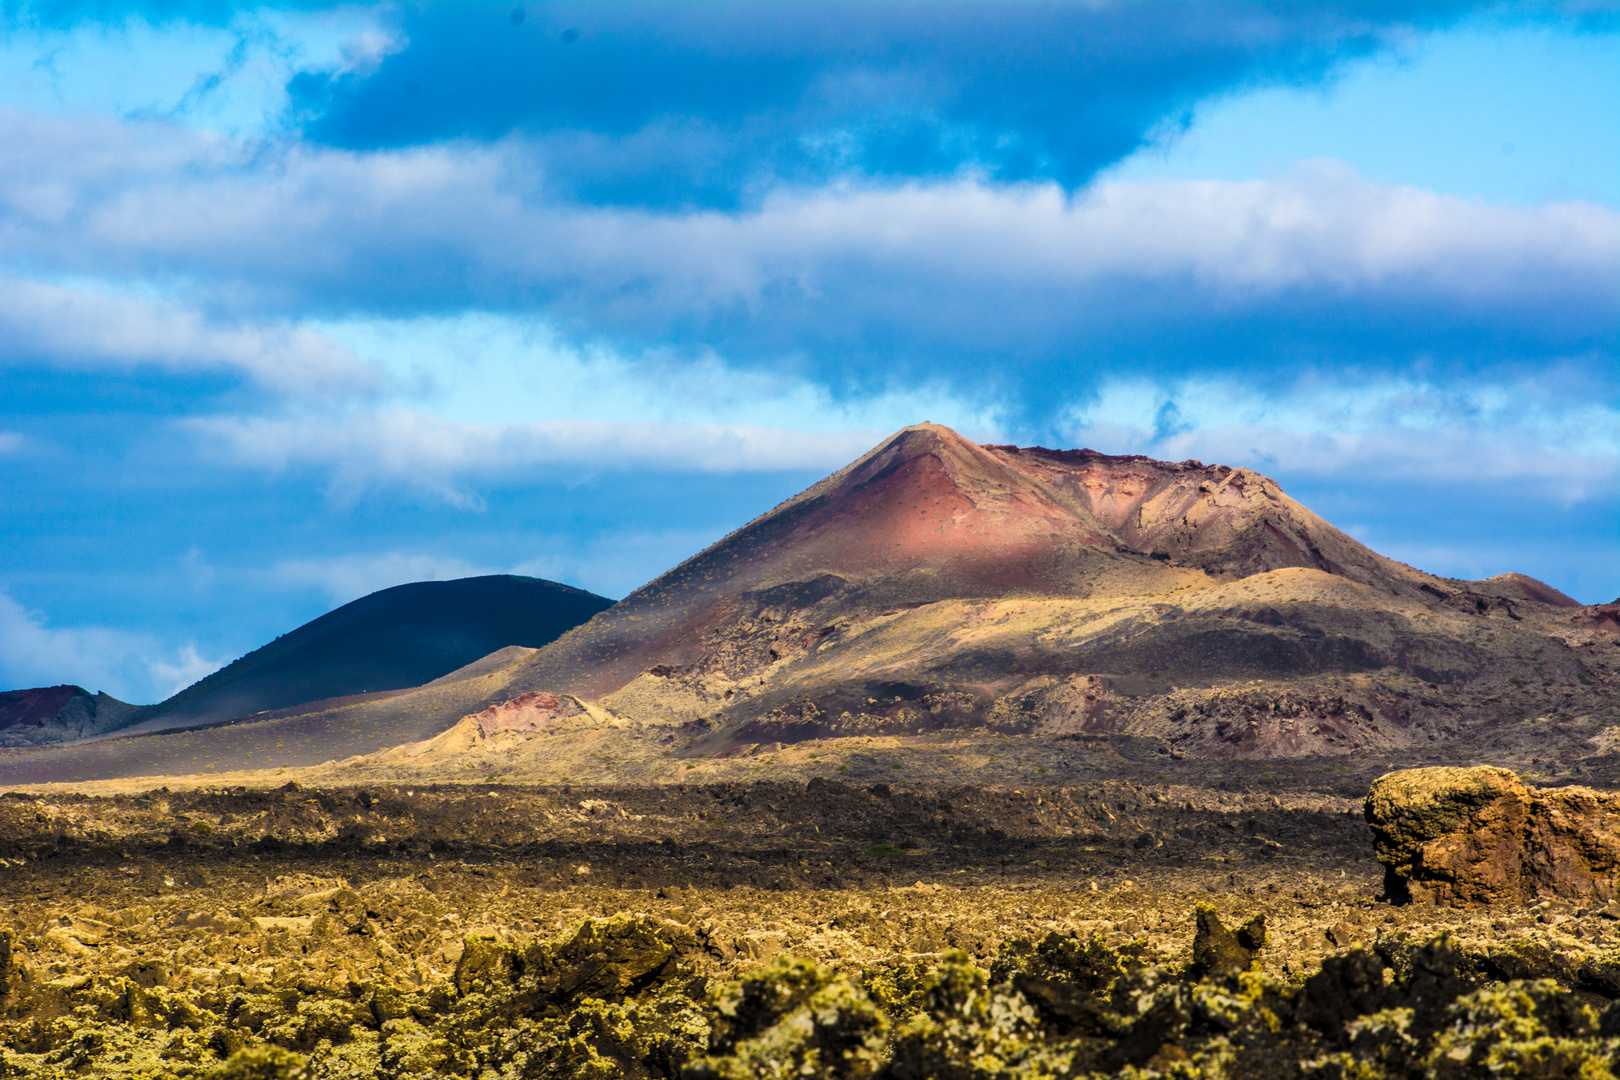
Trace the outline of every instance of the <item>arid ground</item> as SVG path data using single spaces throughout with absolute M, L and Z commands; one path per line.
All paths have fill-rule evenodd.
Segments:
M 1014 994 L 1022 956 L 1046 937 L 1120 953 L 1143 971 L 1182 972 L 1192 962 L 1197 905 L 1209 904 L 1229 929 L 1265 915 L 1265 944 L 1230 993 L 1298 995 L 1326 958 L 1365 946 L 1393 984 L 1415 949 L 1446 933 L 1468 987 L 1547 976 L 1595 1017 L 1620 990 L 1620 912 L 1559 904 L 1515 911 L 1398 907 L 1381 900 L 1382 877 L 1360 809 L 1361 776 L 1278 769 L 1261 785 L 1234 775 L 1199 784 L 1105 778 L 1083 786 L 1005 788 L 827 781 L 694 783 L 660 787 L 472 786 L 153 790 L 126 795 L 9 795 L 0 800 L 0 891 L 13 966 L 0 1061 L 12 1076 L 198 1076 L 253 1057 L 268 1076 L 296 1059 L 262 1057 L 278 1047 L 311 1062 L 319 1075 L 701 1075 L 728 981 L 797 957 L 873 1004 L 876 1019 L 845 1002 L 828 1023 L 882 1027 L 870 1067 L 832 1062 L 826 1044 L 813 1075 L 875 1075 L 917 1016 L 968 1008 L 947 999 L 953 963 Z M 1056 1075 L 1049 1050 L 1084 1043 L 1074 1073 L 1123 1067 L 1229 1075 L 1300 1075 L 1300 1063 L 1336 1053 L 1343 1034 L 1296 1025 L 1304 1035 L 1245 1058 L 1236 1020 L 1223 1035 L 1190 1021 L 1147 1049 L 1121 1050 L 1130 1031 L 1064 1017 L 1062 1001 L 996 1035 L 1003 1065 L 961 1075 Z M 548 950 L 593 972 L 642 955 L 561 949 L 584 925 L 590 934 L 662 927 L 670 963 L 591 996 L 493 1001 L 470 982 L 492 963 L 478 949 Z M 714 1075 L 765 1075 L 738 1042 Z M 634 1009 L 677 1011 L 695 1034 L 652 1023 Z M 493 1030 L 530 1032 L 527 1050 L 500 1043 Z M 592 1011 L 628 1009 L 615 1029 Z M 1027 984 L 1017 1001 L 1041 1003 L 1036 985 Z M 1232 1045 L 1210 1057 L 1216 1034 Z

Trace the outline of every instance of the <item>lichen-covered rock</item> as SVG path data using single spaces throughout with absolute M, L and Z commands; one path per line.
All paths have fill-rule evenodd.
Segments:
M 1020 974 L 1038 977 L 1074 988 L 1078 991 L 1106 999 L 1120 978 L 1129 972 L 1145 966 L 1145 943 L 1137 941 L 1115 948 L 1108 946 L 1099 934 L 1084 939 L 1072 934 L 1061 934 L 1053 931 L 1034 943 L 1023 938 L 1004 941 L 991 969 L 992 981 L 1000 982 Z
M 1320 969 L 1306 980 L 1296 1003 L 1296 1019 L 1303 1024 L 1334 1037 L 1342 1035 L 1348 1024 L 1360 1017 L 1378 1013 L 1397 1000 L 1393 988 L 1386 983 L 1384 962 L 1381 958 L 1357 946 L 1344 954 L 1325 958 Z
M 1620 1005 L 1584 965 L 1529 947 L 1508 957 L 1461 937 L 1418 941 L 1386 933 L 1286 978 L 1251 968 L 1266 935 L 1258 919 L 1231 933 L 1209 909 L 1192 913 L 1201 964 L 1181 964 L 1137 940 L 1115 947 L 1104 937 L 1054 933 L 1005 942 L 987 971 L 962 952 L 900 956 L 857 973 L 787 956 L 723 982 L 702 950 L 703 931 L 639 915 L 584 920 L 557 937 L 518 949 L 486 937 L 470 937 L 455 977 L 412 987 L 302 984 L 286 987 L 143 986 L 128 975 L 52 980 L 29 992 L 28 1015 L 0 1023 L 0 1077 L 63 1080 L 92 1076 L 136 1080 L 440 1080 L 728 1080 L 806 1076 L 877 1080 L 1024 1080 L 1116 1076 L 1186 1080 L 1473 1080 L 1612 1080 L 1620 1044 Z
M 683 924 L 646 917 L 618 916 L 607 919 L 587 919 L 563 942 L 534 946 L 524 952 L 524 977 L 533 979 L 536 988 L 559 1004 L 587 997 L 612 998 L 634 995 L 640 989 L 674 978 L 681 969 L 683 959 L 689 959 L 701 949 L 695 933 Z
M 606 919 L 584 919 L 559 937 L 516 948 L 486 936 L 468 935 L 450 987 L 415 993 L 381 987 L 370 996 L 369 1015 L 381 1024 L 381 1068 L 389 1077 L 475 1075 L 491 1069 L 526 1078 L 609 1078 L 629 1080 L 672 1076 L 707 1045 L 711 1025 L 703 1001 L 707 982 L 693 967 L 705 954 L 698 934 L 686 925 L 643 915 L 620 914 Z
M 1145 968 L 1144 943 L 1137 941 L 1118 949 L 1109 947 L 1098 934 L 1087 939 L 1051 932 L 1035 943 L 1021 938 L 1005 942 L 990 971 L 992 984 L 1008 984 L 1029 1002 L 1048 1029 L 1061 1034 L 1103 1034 L 1117 1029 L 1117 1014 L 1131 1007 L 1124 999 L 1132 988 L 1127 977 Z
M 315 1074 L 303 1057 L 276 1047 L 260 1047 L 241 1051 L 233 1055 L 224 1063 L 208 1074 L 208 1080 L 312 1080 Z
M 1190 974 L 1197 978 L 1228 977 L 1254 968 L 1266 939 L 1265 919 L 1263 915 L 1250 919 L 1235 934 L 1224 926 L 1213 906 L 1199 903 L 1196 908 L 1196 925 Z
M 643 916 L 621 914 L 605 919 L 585 919 L 561 938 L 536 942 L 521 951 L 486 937 L 468 936 L 454 975 L 454 988 L 463 999 L 479 997 L 509 1016 L 564 1015 L 574 1004 L 586 999 L 617 999 L 657 988 L 678 977 L 691 974 L 691 960 L 703 951 L 693 929 L 679 923 Z
M 1387 774 L 1372 785 L 1363 810 L 1374 835 L 1375 851 L 1385 868 L 1386 891 L 1391 898 L 1463 906 L 1497 903 L 1520 904 L 1545 897 L 1608 901 L 1620 893 L 1620 797 L 1580 787 L 1531 790 L 1510 770 L 1484 766 L 1417 769 Z
M 897 957 L 886 963 L 872 966 L 862 973 L 861 984 L 868 996 L 889 1016 L 897 1020 L 904 1020 L 915 1014 L 926 1005 L 929 993 L 937 979 L 932 957 Z
M 1613 1050 L 1601 1036 L 1599 1010 L 1576 1000 L 1548 979 L 1480 989 L 1456 999 L 1447 1011 L 1447 1023 L 1430 1043 L 1424 1062 L 1424 1074 L 1439 1080 L 1456 1080 L 1479 1076 L 1571 1077 L 1612 1078 Z
M 818 965 L 802 960 L 778 958 L 759 970 L 717 991 L 713 999 L 716 1015 L 709 1054 L 688 1065 L 683 1075 L 690 1080 L 740 1080 L 758 1077 L 812 1076 L 851 1079 L 876 1077 L 883 1063 L 889 1020 L 857 984 Z
M 988 973 L 972 965 L 964 953 L 948 954 L 939 968 L 928 1006 L 896 1031 L 889 1050 L 890 1062 L 884 1080 L 987 1080 L 991 1077 L 1011 1075 L 1032 1056 L 1040 1057 L 1045 1043 L 1040 1017 L 1020 992 L 1007 986 L 992 986 Z M 1041 1075 L 1047 1071 L 1039 1067 L 1023 1075 Z

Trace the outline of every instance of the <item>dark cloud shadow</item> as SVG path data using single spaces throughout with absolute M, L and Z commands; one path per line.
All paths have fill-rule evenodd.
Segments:
M 970 170 L 996 180 L 1054 179 L 1072 189 L 1138 147 L 1156 130 L 1177 125 L 1200 98 L 1263 82 L 1317 82 L 1347 59 L 1372 53 L 1403 32 L 1449 24 L 1472 10 L 1464 3 L 1301 4 L 1145 2 L 1108 4 L 970 0 L 932 3 L 826 0 L 773 3 L 627 1 L 613 4 L 551 3 L 524 5 L 517 20 L 509 4 L 446 4 L 403 7 L 396 31 L 408 45 L 365 73 L 303 72 L 289 85 L 304 134 L 327 144 L 365 150 L 525 132 L 541 148 L 553 193 L 595 204 L 734 207 L 778 183 L 814 184 L 832 177 L 932 177 Z

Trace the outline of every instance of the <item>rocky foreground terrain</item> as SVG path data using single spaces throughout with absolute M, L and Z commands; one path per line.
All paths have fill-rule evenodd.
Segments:
M 1279 781 L 1265 794 L 1112 779 L 1083 787 L 941 788 L 815 780 L 659 787 L 227 789 L 0 798 L 0 1071 L 16 1076 L 644 1077 L 839 1076 L 1607 1076 L 1620 1025 L 1620 905 L 1550 896 L 1465 908 L 1389 903 L 1361 800 L 1305 780 Z

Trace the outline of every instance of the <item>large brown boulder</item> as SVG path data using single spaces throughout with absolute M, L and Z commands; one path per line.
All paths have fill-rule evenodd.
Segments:
M 1389 773 L 1373 783 L 1363 810 L 1374 835 L 1376 855 L 1385 868 L 1386 893 L 1393 899 L 1464 906 L 1498 903 L 1520 904 L 1547 897 L 1607 901 L 1620 894 L 1620 797 L 1581 787 L 1533 790 L 1509 770 L 1490 766 L 1426 768 Z

